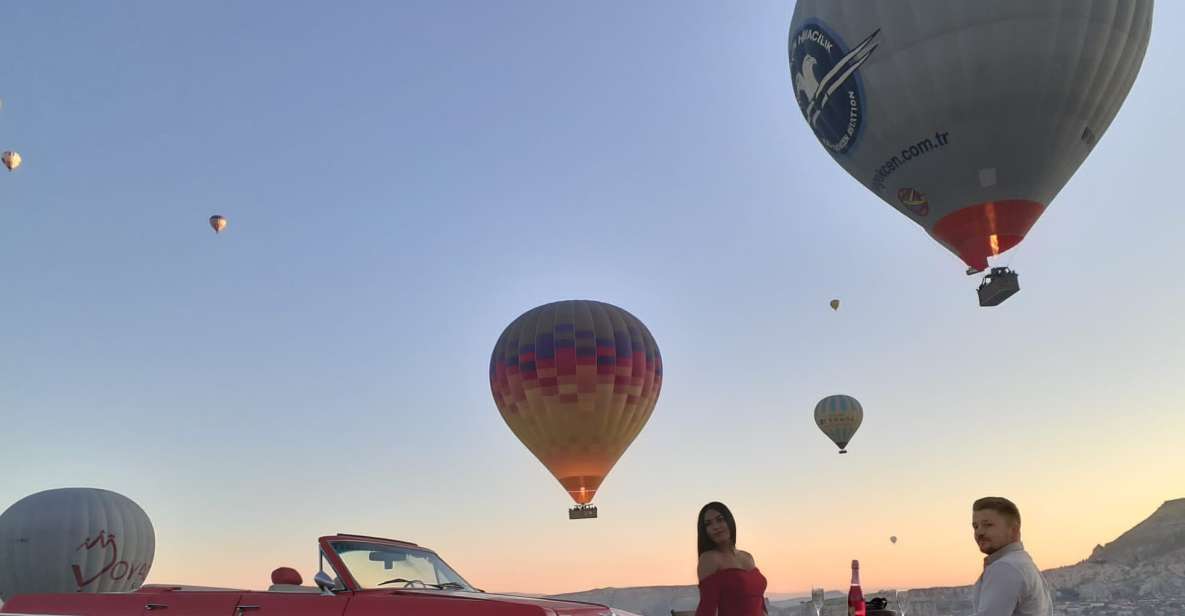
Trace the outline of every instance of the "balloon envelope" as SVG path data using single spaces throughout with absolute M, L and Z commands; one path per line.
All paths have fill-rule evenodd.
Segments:
M 838 309 L 840 305 L 840 301 L 837 299 L 832 299 L 829 303 L 830 307 L 834 310 L 838 310 Z
M 890 539 L 891 543 L 895 544 L 896 542 L 897 544 L 897 537 L 895 536 L 891 536 Z
M 1014 0 L 798 0 L 790 26 L 788 46 L 792 84 L 800 110 L 818 140 L 838 164 L 873 193 L 914 222 L 973 269 L 986 269 L 988 259 L 1018 244 L 1110 126 L 1137 76 L 1148 44 L 1153 10 L 1153 0 L 1075 0 L 1069 3 Z
M 219 215 L 214 215 L 209 218 L 209 223 L 215 232 L 219 233 L 227 227 L 228 223 L 227 219 L 223 216 Z
M 40 492 L 24 498 L 9 507 L 0 517 L 0 598 L 9 599 L 17 594 L 75 592 L 122 592 L 134 590 L 144 582 L 153 561 L 155 542 L 154 530 L 146 513 L 130 499 L 111 491 L 87 488 L 65 488 Z
M 9 171 L 13 171 L 21 165 L 22 161 L 22 157 L 18 152 L 12 151 L 5 151 L 0 156 L 0 161 Z
M 659 349 L 646 326 L 629 312 L 607 303 L 572 299 L 539 306 L 518 317 L 504 331 L 495 345 L 490 362 L 490 386 L 498 411 L 516 436 L 548 469 L 578 504 L 589 504 L 609 471 L 643 428 L 657 403 L 662 381 L 662 363 Z
M 816 405 L 814 413 L 816 424 L 839 448 L 841 453 L 846 453 L 846 447 L 862 423 L 863 415 L 863 408 L 855 398 L 845 395 L 832 395 L 824 398 Z

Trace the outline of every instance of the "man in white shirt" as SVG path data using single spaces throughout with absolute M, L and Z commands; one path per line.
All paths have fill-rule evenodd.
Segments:
M 1021 543 L 1020 528 L 1021 522 L 1019 510 L 1014 503 L 1003 497 L 985 497 L 974 502 L 972 508 L 972 525 L 976 542 L 981 552 L 985 554 L 984 570 L 974 587 L 974 616 L 1052 616 L 1052 599 L 1041 573 Z

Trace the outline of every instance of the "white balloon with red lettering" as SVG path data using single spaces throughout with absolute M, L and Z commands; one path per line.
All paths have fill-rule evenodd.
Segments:
M 26 497 L 11 505 L 0 517 L 0 602 L 19 594 L 74 592 L 123 592 L 135 590 L 144 582 L 152 563 L 155 549 L 155 535 L 150 519 L 141 507 L 125 496 L 107 490 L 88 488 L 64 488 L 40 492 Z

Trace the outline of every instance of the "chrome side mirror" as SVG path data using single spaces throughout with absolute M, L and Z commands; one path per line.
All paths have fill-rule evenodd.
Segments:
M 314 576 L 314 580 L 322 595 L 333 595 L 336 584 L 334 580 L 329 575 L 322 571 L 318 571 Z

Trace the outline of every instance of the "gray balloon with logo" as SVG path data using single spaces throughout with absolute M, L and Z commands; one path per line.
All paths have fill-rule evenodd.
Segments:
M 798 0 L 790 26 L 788 46 L 792 84 L 802 114 L 825 149 L 856 180 L 920 226 L 967 265 L 969 274 L 987 268 L 989 259 L 1018 244 L 1104 135 L 1136 79 L 1150 38 L 1153 0 Z

